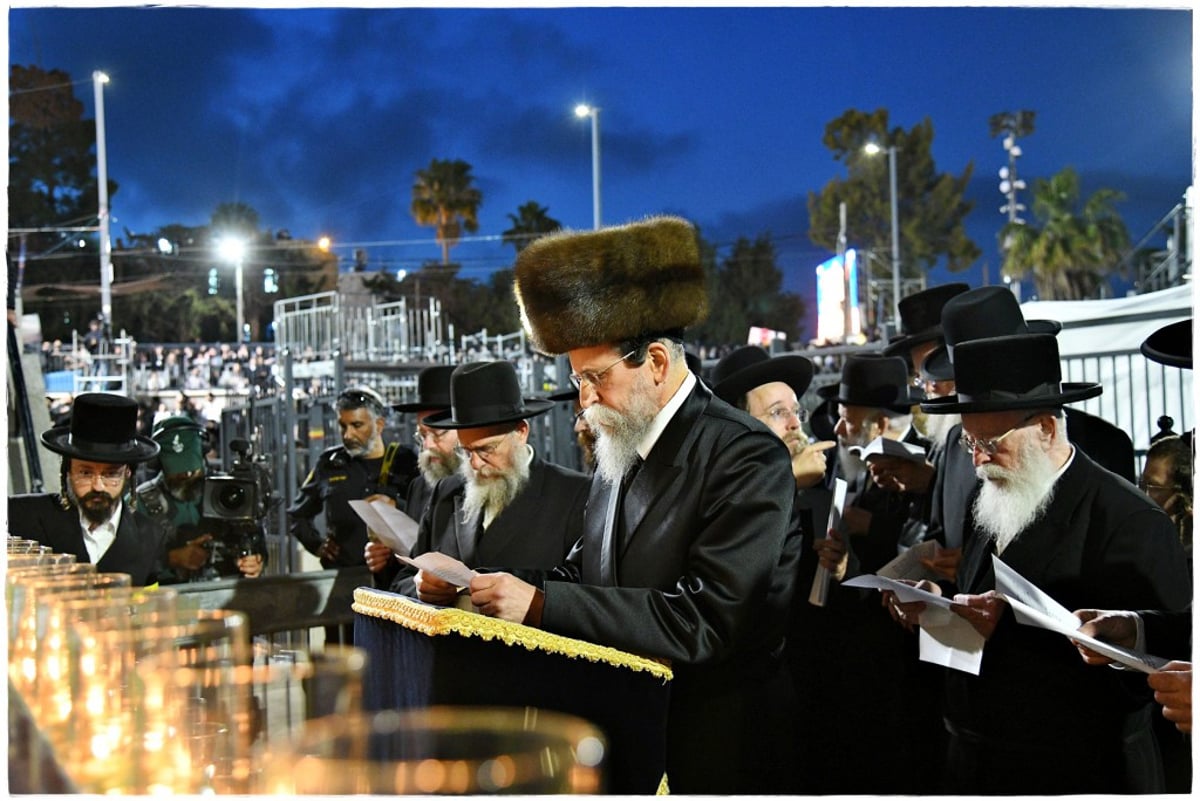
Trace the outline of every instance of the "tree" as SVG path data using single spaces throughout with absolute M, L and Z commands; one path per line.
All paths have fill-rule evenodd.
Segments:
M 95 225 L 98 211 L 98 196 L 95 173 L 95 129 L 93 120 L 83 118 L 84 105 L 75 97 L 71 75 L 59 70 L 46 71 L 37 67 L 13 65 L 10 70 L 9 193 L 9 222 L 11 228 Z M 43 234 L 35 248 L 53 244 L 55 235 Z M 109 197 L 116 193 L 117 183 L 109 180 Z
M 513 225 L 502 233 L 504 243 L 513 245 L 518 254 L 532 241 L 542 235 L 561 229 L 563 225 L 558 221 L 548 216 L 548 208 L 541 206 L 532 199 L 518 208 L 517 214 L 506 214 Z
M 850 109 L 826 126 L 823 143 L 834 152 L 834 159 L 845 163 L 848 173 L 847 179 L 831 179 L 819 193 L 809 193 L 810 240 L 835 252 L 839 230 L 839 203 L 847 204 L 847 245 L 878 254 L 891 254 L 891 206 L 888 156 L 867 154 L 864 149 L 869 142 L 896 147 L 897 197 L 900 249 L 900 272 L 903 279 L 919 278 L 944 258 L 950 272 L 965 270 L 977 260 L 982 252 L 968 236 L 962 223 L 974 204 L 963 199 L 974 168 L 969 163 L 960 176 L 937 172 L 932 155 L 933 127 L 928 118 L 908 131 L 898 127 L 889 129 L 887 109 L 878 109 L 871 113 Z M 891 279 L 891 256 L 865 261 L 873 278 Z
M 449 265 L 449 249 L 458 243 L 463 230 L 473 233 L 478 230 L 478 209 L 482 202 L 482 195 L 479 189 L 472 185 L 471 165 L 461 160 L 441 160 L 434 158 L 427 168 L 417 171 L 412 191 L 411 211 L 418 225 L 431 226 L 435 229 L 435 236 L 442 249 L 442 265 Z
M 743 237 L 737 240 L 730 253 L 710 275 L 710 310 L 708 319 L 692 334 L 706 344 L 726 345 L 745 342 L 750 326 L 758 326 L 784 332 L 791 340 L 796 337 L 805 312 L 803 300 L 796 294 L 782 291 L 783 276 L 776 263 L 776 253 L 769 234 L 764 234 L 752 241 Z M 702 260 L 705 252 L 712 253 L 711 246 L 705 247 L 701 244 Z
M 1070 166 L 1048 179 L 1039 179 L 1034 183 L 1032 213 L 1042 225 L 1008 224 L 1001 231 L 1002 240 L 1007 242 L 1002 270 L 1008 277 L 1019 278 L 1031 272 L 1041 300 L 1061 299 L 1072 300 L 1096 297 L 1105 277 L 1116 269 L 1130 242 L 1128 232 L 1114 205 L 1125 197 L 1116 190 L 1102 188 L 1093 193 L 1080 207 L 1080 189 L 1078 175 Z

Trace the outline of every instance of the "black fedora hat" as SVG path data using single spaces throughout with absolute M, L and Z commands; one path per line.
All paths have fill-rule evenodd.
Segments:
M 1057 340 L 1051 334 L 1020 334 L 967 341 L 959 344 L 956 366 L 956 394 L 921 402 L 921 409 L 927 413 L 981 413 L 1025 409 L 1051 408 L 1096 397 L 1102 393 L 1101 384 L 1091 382 L 1062 382 Z
M 907 296 L 901 299 L 898 304 L 900 319 L 900 333 L 889 341 L 882 351 L 884 356 L 902 356 L 915 346 L 942 337 L 942 328 L 941 317 L 943 308 L 950 299 L 969 290 L 969 284 L 956 282 L 933 287 Z
M 1163 365 L 1192 370 L 1192 340 L 1193 334 L 1192 317 L 1159 328 L 1144 340 L 1140 347 L 1141 352 L 1146 358 Z
M 1000 286 L 988 286 L 971 290 L 949 299 L 942 308 L 942 334 L 945 342 L 927 356 L 921 370 L 925 377 L 938 380 L 954 380 L 954 348 L 960 344 L 972 340 L 1012 335 L 1041 333 L 1055 335 L 1061 330 L 1061 323 L 1050 320 L 1025 320 L 1018 302 L 1010 289 Z
M 551 401 L 539 398 L 523 399 L 515 367 L 508 361 L 462 363 L 454 369 L 451 379 L 451 408 L 425 417 L 424 424 L 432 428 L 446 429 L 479 428 L 530 418 L 549 410 L 555 404 Z
M 451 403 L 451 376 L 455 369 L 455 365 L 437 365 L 421 370 L 417 378 L 417 400 L 412 402 L 393 404 L 391 408 L 399 412 L 415 412 L 450 409 Z
M 160 446 L 154 440 L 137 434 L 137 403 L 126 397 L 105 393 L 84 393 L 73 400 L 69 423 L 46 430 L 41 436 L 41 442 L 50 450 L 63 456 L 104 463 L 131 463 L 149 460 L 159 454 Z
M 889 357 L 873 354 L 856 354 L 848 356 L 844 364 L 839 384 L 822 387 L 817 391 L 818 395 L 834 404 L 879 408 L 896 415 L 909 413 L 912 406 L 921 400 L 921 396 L 913 393 L 909 383 L 909 372 L 905 359 L 898 357 Z
M 761 346 L 749 345 L 736 349 L 719 360 L 712 372 L 712 391 L 719 397 L 729 403 L 733 403 L 741 396 L 758 386 L 772 382 L 781 382 L 789 386 L 799 399 L 803 395 L 812 381 L 813 365 L 810 359 L 795 354 L 772 357 Z

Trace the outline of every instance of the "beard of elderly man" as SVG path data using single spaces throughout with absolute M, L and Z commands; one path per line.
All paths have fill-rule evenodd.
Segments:
M 460 459 L 458 470 L 465 482 L 463 513 L 465 520 L 472 525 L 482 516 L 487 522 L 498 515 L 522 492 L 529 480 L 532 452 L 521 435 L 522 427 L 526 432 L 529 424 L 522 422 L 521 426 L 502 435 L 500 439 L 475 437 L 475 430 L 465 429 L 459 432 L 460 441 L 465 448 L 477 448 L 486 439 L 485 448 L 493 448 L 486 458 L 476 455 Z M 478 469 L 474 466 L 479 461 Z
M 1040 441 L 1040 431 L 1031 424 L 1027 427 L 1016 430 L 1008 437 L 1015 440 L 1007 465 L 993 462 L 976 465 L 976 476 L 983 480 L 973 507 L 974 517 L 979 527 L 997 542 L 997 553 L 1001 553 L 1047 508 L 1053 497 L 1053 480 L 1058 467 Z
M 651 428 L 659 409 L 653 394 L 654 388 L 653 380 L 645 372 L 639 372 L 634 377 L 628 393 L 625 412 L 620 411 L 598 400 L 583 411 L 584 419 L 596 436 L 595 448 L 596 472 L 608 483 L 618 483 L 638 459 L 637 448 Z

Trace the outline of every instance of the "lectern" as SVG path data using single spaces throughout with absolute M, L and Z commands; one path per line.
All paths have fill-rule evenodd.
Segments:
M 364 706 L 368 709 L 401 709 L 437 705 L 536 707 L 576 715 L 600 727 L 608 738 L 607 792 L 618 794 L 653 794 L 664 789 L 666 715 L 672 671 L 666 662 L 457 609 L 434 606 L 393 593 L 361 587 L 354 592 L 355 644 L 368 652 L 369 660 L 364 679 Z

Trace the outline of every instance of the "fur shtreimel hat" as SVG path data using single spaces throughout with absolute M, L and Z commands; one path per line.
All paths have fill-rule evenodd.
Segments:
M 662 216 L 590 232 L 555 232 L 533 241 L 519 253 L 515 266 L 514 291 L 524 326 L 535 349 L 551 356 L 572 350 L 656 335 L 679 334 L 684 329 L 704 319 L 708 306 L 706 280 L 700 261 L 696 229 L 682 218 Z

